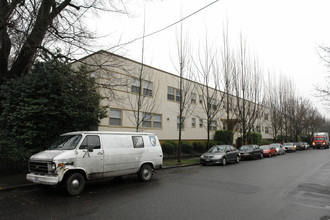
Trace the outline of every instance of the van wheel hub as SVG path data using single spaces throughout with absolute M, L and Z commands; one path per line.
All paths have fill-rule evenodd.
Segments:
M 71 187 L 75 189 L 79 188 L 80 184 L 79 180 L 75 179 L 74 179 L 71 184 L 73 186 Z

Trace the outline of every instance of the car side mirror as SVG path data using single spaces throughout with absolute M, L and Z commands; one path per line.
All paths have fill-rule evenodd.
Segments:
M 93 152 L 94 148 L 94 146 L 92 145 L 88 145 L 87 148 L 88 152 Z

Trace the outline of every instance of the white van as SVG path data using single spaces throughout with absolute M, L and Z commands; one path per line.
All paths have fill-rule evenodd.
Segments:
M 86 180 L 98 179 L 109 177 L 116 177 L 131 174 L 138 174 L 141 181 L 148 181 L 152 178 L 153 170 L 161 168 L 163 161 L 163 153 L 158 139 L 156 135 L 150 133 L 130 132 L 111 132 L 89 131 L 76 132 L 66 133 L 60 136 L 58 140 L 47 150 L 31 156 L 29 162 L 29 174 L 27 174 L 27 180 L 35 183 L 47 185 L 56 185 L 62 182 L 69 195 L 78 195 L 83 191 Z

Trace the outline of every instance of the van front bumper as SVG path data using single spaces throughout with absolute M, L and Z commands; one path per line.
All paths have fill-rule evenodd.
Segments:
M 33 174 L 29 173 L 31 174 L 27 174 L 26 179 L 29 181 L 33 182 L 33 183 L 49 185 L 57 185 L 59 183 L 58 178 L 57 176 L 51 176 L 41 175 Z

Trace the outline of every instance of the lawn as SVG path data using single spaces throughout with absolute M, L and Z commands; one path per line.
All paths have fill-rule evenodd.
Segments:
M 200 162 L 200 158 L 199 157 L 197 158 L 189 158 L 181 159 L 181 163 L 179 165 L 177 159 L 164 160 L 163 163 L 164 166 L 169 166 L 182 165 L 191 164 L 195 164 Z

